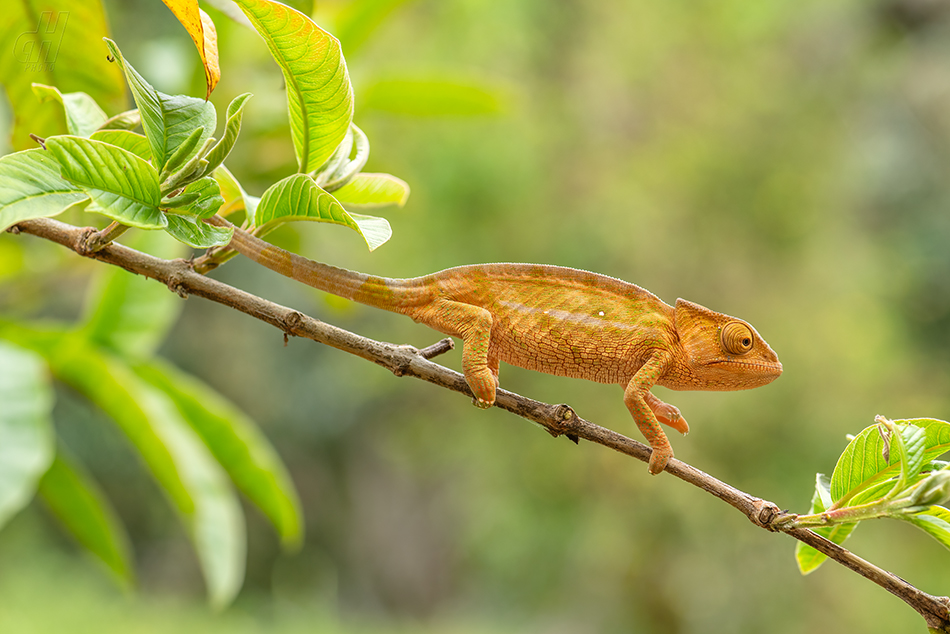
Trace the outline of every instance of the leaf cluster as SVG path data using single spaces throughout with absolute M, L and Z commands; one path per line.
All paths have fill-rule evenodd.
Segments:
M 852 533 L 860 521 L 888 517 L 905 521 L 925 531 L 946 547 L 950 549 L 950 511 L 945 507 L 950 501 L 950 463 L 937 459 L 950 449 L 950 423 L 933 419 L 889 420 L 879 415 L 874 423 L 852 438 L 840 457 L 830 478 L 820 473 L 816 475 L 816 485 L 809 514 L 795 517 L 791 525 L 809 528 L 840 546 Z M 796 547 L 796 557 L 801 573 L 806 574 L 818 568 L 828 557 L 799 541 Z
M 287 548 L 302 540 L 302 516 L 297 495 L 282 461 L 254 422 L 202 381 L 152 357 L 178 312 L 178 299 L 164 288 L 114 269 L 91 292 L 88 315 L 75 326 L 0 321 L 0 528 L 38 494 L 67 531 L 126 583 L 135 580 L 127 533 L 106 496 L 80 462 L 56 436 L 52 422 L 53 380 L 69 386 L 105 413 L 123 433 L 180 518 L 197 552 L 212 605 L 227 605 L 242 585 L 246 555 L 243 514 L 235 489 L 267 516 Z M 34 82 L 34 97 L 62 109 L 68 133 L 34 138 L 41 146 L 0 157 L 0 231 L 22 221 L 80 209 L 112 219 L 110 227 L 98 233 L 97 249 L 128 228 L 162 231 L 192 248 L 212 248 L 218 262 L 225 260 L 232 231 L 203 222 L 215 214 L 245 217 L 245 228 L 261 235 L 290 220 L 311 220 L 341 224 L 359 232 L 372 250 L 390 238 L 388 221 L 349 210 L 405 203 L 409 187 L 393 175 L 364 173 L 370 142 L 353 121 L 353 93 L 338 41 L 303 14 L 272 0 L 240 0 L 238 4 L 267 43 L 287 81 L 291 131 L 300 171 L 273 184 L 260 198 L 248 194 L 224 163 L 237 144 L 249 92 L 234 98 L 227 109 L 219 139 L 214 136 L 218 122 L 214 105 L 202 98 L 161 93 L 136 71 L 112 40 L 104 38 L 110 60 L 127 81 L 136 108 L 109 116 L 91 95 Z M 217 80 L 212 22 L 195 4 L 179 15 L 198 45 L 206 70 L 209 94 Z M 132 240 L 157 237 L 146 232 Z
M 218 211 L 225 215 L 244 211 L 246 228 L 260 236 L 287 221 L 310 220 L 346 225 L 361 234 L 371 250 L 388 241 L 392 231 L 386 219 L 353 212 L 347 209 L 405 203 L 409 190 L 405 183 L 392 175 L 361 173 L 369 155 L 369 140 L 352 121 L 355 101 L 339 42 L 302 13 L 272 0 L 244 0 L 237 2 L 267 44 L 286 79 L 291 134 L 300 171 L 274 184 L 259 198 L 248 195 L 223 163 L 236 144 L 249 92 L 236 97 L 228 107 L 220 140 L 213 137 L 218 120 L 212 103 L 184 95 L 168 95 L 152 87 L 124 57 L 115 42 L 105 38 L 110 58 L 123 71 L 137 108 L 109 118 L 95 100 L 84 92 L 63 93 L 53 86 L 33 84 L 33 92 L 42 101 L 54 101 L 63 109 L 69 134 L 38 139 L 44 150 L 25 150 L 0 158 L 0 231 L 29 218 L 52 216 L 77 207 L 109 217 L 116 225 L 110 238 L 129 227 L 167 232 L 177 240 L 195 248 L 224 247 L 230 240 L 231 230 L 203 222 Z M 208 27 L 210 20 L 204 13 L 197 26 Z

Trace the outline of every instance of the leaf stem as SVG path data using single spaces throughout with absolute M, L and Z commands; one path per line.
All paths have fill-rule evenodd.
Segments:
M 91 231 L 83 238 L 81 247 L 88 254 L 98 252 L 125 232 L 129 227 L 118 222 L 118 221 L 114 221 L 104 229 L 97 231 Z
M 881 499 L 873 502 L 853 507 L 846 507 L 808 515 L 800 515 L 788 523 L 788 527 L 795 527 L 808 528 L 850 523 L 855 523 L 860 521 L 888 516 L 893 510 L 893 503 L 884 503 Z

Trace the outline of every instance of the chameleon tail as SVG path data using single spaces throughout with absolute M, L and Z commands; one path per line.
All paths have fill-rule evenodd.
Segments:
M 221 227 L 234 227 L 234 233 L 229 246 L 246 257 L 276 272 L 320 290 L 348 299 L 398 313 L 428 303 L 430 293 L 421 279 L 399 279 L 376 277 L 310 260 L 270 244 L 214 215 L 208 222 Z

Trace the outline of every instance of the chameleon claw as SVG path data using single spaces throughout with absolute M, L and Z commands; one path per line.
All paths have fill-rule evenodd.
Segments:
M 680 412 L 678 408 L 664 403 L 668 409 L 662 411 L 657 415 L 658 421 L 672 428 L 685 436 L 689 433 L 689 426 L 687 422 Z
M 690 429 L 688 424 L 684 417 L 677 412 L 677 418 L 669 423 L 669 426 L 678 431 L 684 436 L 688 435 Z
M 493 403 L 480 398 L 473 398 L 473 404 L 480 409 L 487 409 L 492 407 Z

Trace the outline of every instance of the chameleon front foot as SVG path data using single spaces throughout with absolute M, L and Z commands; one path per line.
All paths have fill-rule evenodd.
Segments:
M 645 400 L 659 422 L 672 428 L 684 435 L 689 434 L 689 425 L 678 408 L 661 400 L 648 391 L 645 395 Z
M 480 409 L 487 409 L 492 407 L 494 403 L 493 401 L 490 402 L 480 398 L 475 397 L 472 400 L 473 405 Z

